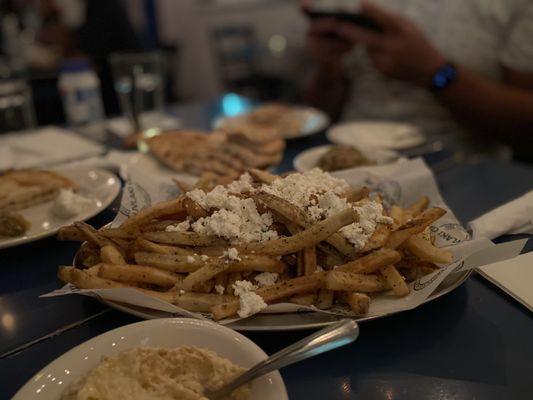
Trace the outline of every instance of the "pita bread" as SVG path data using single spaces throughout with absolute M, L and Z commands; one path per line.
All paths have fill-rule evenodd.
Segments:
M 0 211 L 12 211 L 24 209 L 34 205 L 43 203 L 54 199 L 57 195 L 60 189 L 75 188 L 75 184 L 67 178 L 53 171 L 25 170 L 17 171 L 8 172 L 0 176 Z

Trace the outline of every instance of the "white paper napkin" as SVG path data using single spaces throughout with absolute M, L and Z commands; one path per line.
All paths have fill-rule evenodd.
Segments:
M 533 313 L 533 251 L 511 259 L 484 266 L 478 269 L 479 273 L 525 306 Z
M 37 130 L 16 132 L 7 134 L 0 137 L 0 149 L 2 149 L 0 156 L 0 170 L 31 168 L 53 165 L 69 161 L 82 159 L 101 154 L 105 152 L 105 147 L 67 130 L 56 127 L 46 127 Z
M 485 238 L 493 239 L 504 234 L 533 233 L 533 190 L 524 195 L 493 210 L 485 214 L 469 223 L 469 227 L 474 238 L 487 237 Z

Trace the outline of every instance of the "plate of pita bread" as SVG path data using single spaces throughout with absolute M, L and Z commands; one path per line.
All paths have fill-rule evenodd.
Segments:
M 249 112 L 232 117 L 223 117 L 215 120 L 214 127 L 228 131 L 245 128 L 249 130 L 264 131 L 285 139 L 293 139 L 315 134 L 324 130 L 330 125 L 330 119 L 327 114 L 320 110 L 311 107 L 287 105 L 276 103 L 270 103 L 258 107 Z
M 0 249 L 31 242 L 55 234 L 60 227 L 71 224 L 76 221 L 84 221 L 96 215 L 106 208 L 117 196 L 120 191 L 120 181 L 113 173 L 100 169 L 77 168 L 79 169 L 70 169 L 39 170 L 35 169 L 9 171 L 0 175 Z
M 149 155 L 158 161 L 159 166 L 142 154 L 137 157 L 136 163 L 143 163 L 151 170 L 157 171 L 159 176 L 166 176 L 192 184 L 200 177 L 205 174 L 213 174 L 223 179 L 233 180 L 249 168 L 267 169 L 276 165 L 282 160 L 285 147 L 285 140 L 268 129 L 259 130 L 253 127 L 240 126 L 232 129 L 209 132 L 186 130 L 171 132 L 145 139 L 141 148 L 146 148 Z

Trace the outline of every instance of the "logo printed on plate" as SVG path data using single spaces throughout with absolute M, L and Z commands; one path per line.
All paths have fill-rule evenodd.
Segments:
M 470 235 L 468 233 L 460 224 L 454 223 L 446 223 L 438 226 L 434 225 L 430 225 L 430 234 L 432 242 L 438 247 L 443 247 L 452 245 L 456 245 L 462 242 L 470 239 Z
M 124 199 L 122 200 L 119 212 L 127 217 L 137 214 L 141 210 L 151 205 L 152 203 L 151 198 L 147 191 L 142 187 L 136 183 L 128 182 L 125 186 Z

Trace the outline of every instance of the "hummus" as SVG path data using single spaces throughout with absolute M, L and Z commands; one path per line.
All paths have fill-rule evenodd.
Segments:
M 63 393 L 61 400 L 158 400 L 162 399 L 167 400 L 175 399 L 186 400 L 207 400 L 203 395 L 205 388 L 212 390 L 220 387 L 242 373 L 245 369 L 234 364 L 209 350 L 191 346 L 184 346 L 173 349 L 142 347 L 129 350 L 121 353 L 115 357 L 106 358 L 85 376 L 74 383 Z M 235 391 L 229 399 L 234 400 L 245 400 L 250 398 L 250 387 L 245 385 Z

